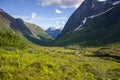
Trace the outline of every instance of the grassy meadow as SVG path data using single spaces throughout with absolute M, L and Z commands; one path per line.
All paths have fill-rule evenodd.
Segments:
M 17 49 L 19 48 L 14 49 L 10 49 L 0 48 L 0 80 L 120 80 L 120 66 L 119 59 L 114 58 L 110 57 L 104 58 L 96 56 L 93 56 L 97 53 L 95 52 L 99 52 L 103 53 L 106 52 L 106 53 L 110 51 L 110 49 L 108 50 L 104 50 L 108 48 L 104 48 L 104 49 L 100 47 L 93 48 L 87 47 L 85 48 L 77 46 L 58 47 L 47 47 L 34 45 L 32 44 L 33 45 L 29 45 L 24 49 Z M 120 48 L 118 45 L 114 44 L 115 45 L 109 45 L 109 46 L 114 53 L 113 48 L 116 47 L 118 48 L 116 49 L 120 49 Z

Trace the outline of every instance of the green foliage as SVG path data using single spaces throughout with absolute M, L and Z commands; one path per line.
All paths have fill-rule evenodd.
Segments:
M 116 62 L 112 61 L 107 61 L 100 58 L 94 57 L 87 57 L 83 55 L 80 56 L 76 55 L 75 56 L 76 50 L 72 49 L 69 49 L 69 47 L 64 48 L 56 47 L 46 47 L 33 45 L 29 45 L 29 47 L 24 50 L 20 50 L 18 49 L 14 51 L 10 51 L 12 52 L 2 49 L 0 49 L 0 80 L 27 80 L 25 79 L 30 80 L 110 80 L 119 80 L 120 78 L 120 64 Z M 97 49 L 91 48 L 82 48 L 82 52 L 83 50 L 85 54 L 91 54 L 92 56 L 92 51 L 98 50 L 98 47 Z M 81 50 L 81 48 L 78 49 Z M 76 47 L 77 49 L 77 46 Z
M 26 44 L 23 42 L 21 41 L 23 40 L 19 39 L 21 38 L 16 35 L 7 31 L 5 32 L 0 31 L 0 47 L 3 47 L 9 49 L 17 48 L 21 49 L 25 48 Z

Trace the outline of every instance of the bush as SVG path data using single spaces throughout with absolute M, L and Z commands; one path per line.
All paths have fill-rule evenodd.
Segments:
M 12 33 L 8 32 L 1 32 L 0 30 L 0 47 L 9 48 L 9 47 L 22 49 L 26 47 L 24 46 L 27 45 L 23 42 L 22 41 L 19 36 L 16 35 Z

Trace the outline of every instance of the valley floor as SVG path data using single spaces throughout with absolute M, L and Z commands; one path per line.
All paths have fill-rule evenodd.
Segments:
M 13 49 L 7 50 L 0 48 L 0 80 L 120 80 L 120 64 L 119 60 L 117 61 L 116 61 L 112 59 L 106 59 L 94 56 L 86 56 L 89 55 L 93 55 L 93 52 L 99 49 L 100 48 L 95 48 L 77 49 L 76 50 L 71 48 L 72 47 L 61 48 L 63 47 L 52 47 L 34 46 L 30 46 L 30 47 L 24 50 L 18 50 L 20 49 L 12 50 Z

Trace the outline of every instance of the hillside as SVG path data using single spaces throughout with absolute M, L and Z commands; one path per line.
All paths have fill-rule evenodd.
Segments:
M 82 24 L 84 24 L 84 22 L 85 18 L 95 15 L 99 14 L 109 9 L 110 9 L 110 8 L 115 6 L 114 3 L 115 3 L 120 0 L 106 0 L 108 1 L 100 0 L 85 0 L 77 9 L 70 17 L 66 24 L 65 25 L 64 30 L 63 28 L 62 34 L 66 34 L 67 33 L 72 32 L 78 27 Z
M 72 31 L 73 32 L 68 32 L 64 33 L 65 29 L 64 27 L 62 34 L 56 39 L 56 43 L 54 44 L 64 45 L 79 44 L 85 46 L 97 46 L 109 44 L 114 42 L 118 42 L 120 39 L 119 35 L 120 33 L 120 14 L 119 16 L 120 12 L 120 5 L 115 5 L 115 6 L 97 15 L 93 15 L 88 17 L 87 16 L 84 22 L 84 24 L 80 24 L 77 28 L 73 29 L 71 29 Z M 69 27 L 70 30 L 71 27 Z M 68 22 L 69 24 L 69 19 Z
M 53 39 L 50 35 L 46 33 L 43 29 L 38 26 L 37 25 L 26 22 L 24 22 L 24 23 L 29 30 L 31 31 L 32 35 L 33 36 L 25 35 L 25 36 L 28 40 L 37 44 L 44 45 L 45 45 L 52 41 Z
M 23 41 L 22 40 L 20 37 L 10 32 L 6 31 L 4 31 L 4 32 L 0 30 L 0 48 L 4 48 L 10 50 L 18 49 L 22 49 L 26 48 L 27 44 Z
M 120 35 L 119 37 L 120 31 L 120 4 L 119 6 L 120 1 L 119 1 L 112 3 L 115 5 L 110 8 L 107 9 L 107 10 L 95 15 L 94 14 L 90 16 L 84 18 L 84 20 L 79 21 L 79 26 L 74 29 L 71 29 L 71 27 L 72 25 L 68 27 L 68 32 L 66 31 L 65 33 L 65 28 L 64 28 L 62 33 L 58 36 L 54 43 L 54 45 L 63 46 L 71 46 L 77 45 L 83 48 L 92 48 L 99 47 L 99 49 L 94 52 L 93 51 L 93 55 L 88 55 L 86 56 L 93 57 L 99 57 L 106 60 L 114 60 L 118 62 L 120 61 Z M 81 50 L 81 48 L 77 49 L 80 50 Z M 69 29 L 71 30 L 69 33 Z M 69 19 L 68 22 L 66 23 L 69 23 Z M 74 49 L 72 47 L 70 48 Z M 74 23 L 74 18 L 73 21 Z
M 52 38 L 42 29 L 38 26 L 30 23 L 24 22 L 24 21 L 20 19 L 16 19 L 12 17 L 1 9 L 0 10 L 0 30 L 3 31 L 7 31 L 12 32 L 18 35 L 22 36 L 28 40 L 28 41 L 38 44 L 43 44 L 52 40 Z

